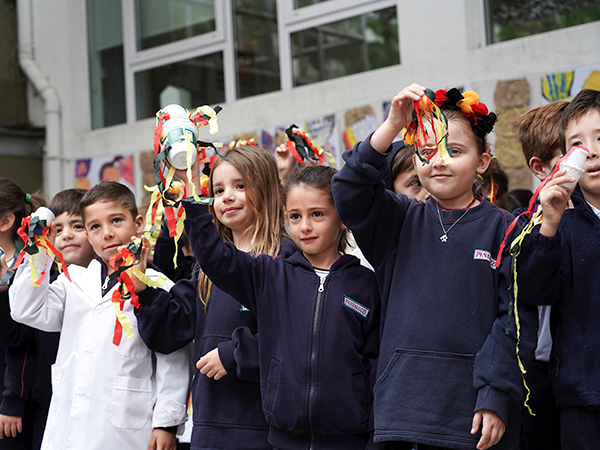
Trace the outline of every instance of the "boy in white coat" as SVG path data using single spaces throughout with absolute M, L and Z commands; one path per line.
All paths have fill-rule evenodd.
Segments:
M 74 265 L 68 266 L 72 282 L 63 275 L 50 285 L 46 276 L 40 287 L 32 287 L 30 266 L 27 258 L 17 271 L 10 292 L 12 317 L 17 321 L 45 331 L 61 331 L 61 336 L 56 362 L 52 369 L 52 383 L 53 391 L 47 425 L 42 444 L 42 450 L 69 449 L 107 449 L 111 448 L 172 450 L 176 448 L 175 430 L 187 419 L 186 408 L 191 372 L 189 352 L 186 348 L 168 355 L 154 353 L 146 347 L 139 335 L 131 302 L 125 302 L 124 313 L 133 326 L 134 336 L 128 339 L 124 332 L 119 345 L 113 344 L 116 316 L 111 300 L 113 291 L 119 287 L 108 277 L 114 271 L 107 262 L 121 247 L 144 230 L 144 218 L 138 214 L 134 196 L 128 188 L 118 183 L 104 182 L 88 191 L 80 204 L 88 239 L 99 258 L 92 260 L 87 268 Z M 145 274 L 152 279 L 158 278 L 159 273 L 149 268 Z M 172 283 L 168 279 L 163 288 L 170 289 Z M 55 231 L 53 224 L 51 240 Z

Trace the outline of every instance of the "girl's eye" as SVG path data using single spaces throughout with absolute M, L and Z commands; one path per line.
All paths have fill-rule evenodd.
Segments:
M 90 226 L 90 230 L 97 230 L 99 227 L 99 225 L 95 224 Z
M 239 190 L 244 190 L 245 187 L 243 183 L 242 185 L 241 183 L 239 184 L 235 187 Z
M 290 214 L 289 217 L 290 220 L 298 220 L 300 216 L 298 215 L 300 214 Z
M 460 152 L 460 150 L 455 148 L 449 148 L 449 149 L 453 155 L 455 154 L 459 154 Z
M 223 193 L 223 189 L 219 188 L 215 189 L 214 188 L 214 193 L 215 195 L 219 195 Z
M 313 216 L 318 217 L 322 217 L 323 215 L 323 213 L 319 211 L 315 211 L 313 214 Z
M 582 143 L 580 141 L 576 141 L 572 143 L 571 146 L 582 145 Z

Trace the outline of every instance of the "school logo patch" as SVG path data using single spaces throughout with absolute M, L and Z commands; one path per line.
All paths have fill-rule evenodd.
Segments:
M 474 259 L 477 260 L 484 260 L 489 262 L 490 263 L 490 267 L 495 270 L 496 268 L 496 261 L 492 256 L 490 252 L 485 250 L 476 249 L 474 252 Z
M 242 312 L 244 312 L 251 311 L 243 305 L 240 305 L 240 311 Z
M 368 314 L 370 311 L 370 309 L 356 301 L 345 295 L 343 297 L 343 305 L 351 309 L 360 315 L 366 318 Z

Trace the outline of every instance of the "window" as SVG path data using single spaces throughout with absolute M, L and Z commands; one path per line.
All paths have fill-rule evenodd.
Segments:
M 125 78 L 121 6 L 121 0 L 87 0 L 89 69 L 90 86 L 91 120 L 93 129 L 119 124 L 126 122 L 125 88 Z
M 597 0 L 544 1 L 534 0 L 485 0 L 487 44 L 490 44 L 577 25 L 600 20 L 600 5 Z
M 243 98 L 269 92 L 280 90 L 280 77 L 278 43 L 277 4 L 276 0 L 233 0 L 234 17 L 233 31 L 235 38 L 236 74 L 237 88 L 237 98 Z
M 139 72 L 135 76 L 137 115 L 137 120 L 154 117 L 157 111 L 168 104 L 178 104 L 190 110 L 194 109 L 198 106 L 206 104 L 214 104 L 224 102 L 223 56 L 221 52 L 199 57 Z
M 90 83 L 91 125 L 94 129 L 153 117 L 158 110 L 170 103 L 177 103 L 189 109 L 202 105 L 231 101 L 393 65 L 400 63 L 396 0 L 86 0 L 87 12 Z
M 294 86 L 298 86 L 318 81 L 331 79 L 401 63 L 398 45 L 398 30 L 396 14 L 396 7 L 385 9 L 300 31 L 291 35 L 293 64 Z
M 135 0 L 137 49 L 141 50 L 210 32 L 216 30 L 215 15 L 215 0 Z

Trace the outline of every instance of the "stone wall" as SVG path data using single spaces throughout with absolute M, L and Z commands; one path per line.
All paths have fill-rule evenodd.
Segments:
M 509 181 L 509 191 L 515 189 L 531 189 L 532 185 L 531 173 L 525 160 L 515 133 L 510 124 L 515 119 L 525 112 L 530 109 L 530 89 L 529 84 L 525 78 L 498 82 L 496 88 L 494 96 L 496 111 L 498 115 L 498 121 L 495 128 L 497 139 L 495 146 L 494 153 L 508 175 Z

